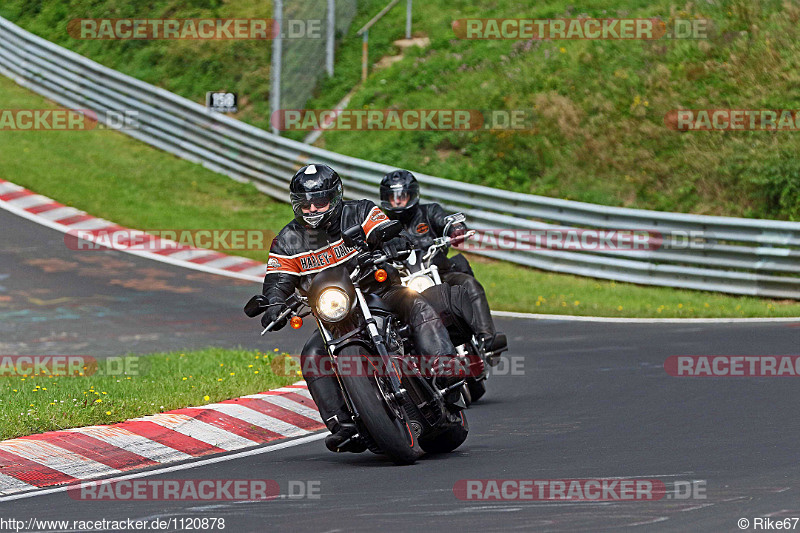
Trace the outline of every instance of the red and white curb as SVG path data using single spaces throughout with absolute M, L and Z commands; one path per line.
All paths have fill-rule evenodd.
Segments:
M 13 494 L 120 474 L 125 471 L 157 466 L 203 456 L 248 448 L 279 440 L 307 435 L 325 428 L 304 382 L 261 393 L 201 406 L 186 408 L 134 419 L 107 426 L 93 426 L 56 431 L 13 439 L 0 442 L 0 497 Z
M 102 230 L 106 232 L 120 231 L 125 232 L 134 231 L 106 220 L 94 217 L 75 208 L 66 206 L 8 181 L 0 179 L 0 208 L 64 233 L 87 230 L 87 235 L 80 237 L 103 246 L 102 241 L 91 235 L 88 231 Z M 233 256 L 206 249 L 190 247 L 157 237 L 153 237 L 149 244 L 157 251 L 149 251 L 120 249 L 120 251 L 162 262 L 206 272 L 251 281 L 262 282 L 266 271 L 266 264 L 242 257 Z

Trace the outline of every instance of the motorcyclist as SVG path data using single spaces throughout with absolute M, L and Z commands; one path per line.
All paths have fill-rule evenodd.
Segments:
M 413 174 L 407 170 L 397 169 L 385 175 L 380 186 L 381 206 L 389 218 L 402 222 L 407 236 L 420 248 L 427 249 L 436 237 L 442 237 L 446 224 L 445 218 L 447 214 L 438 203 L 419 204 L 419 185 Z M 439 252 L 433 259 L 438 268 L 443 281 L 453 286 L 460 286 L 464 288 L 472 305 L 472 325 L 482 350 L 486 352 L 492 352 L 496 355 L 489 358 L 489 365 L 497 364 L 499 353 L 507 349 L 506 336 L 496 330 L 483 287 L 474 277 L 467 261 L 463 256 L 459 256 L 457 261 L 449 260 L 443 252 Z M 457 237 L 467 232 L 466 224 L 460 223 L 450 226 L 447 237 Z
M 303 166 L 290 181 L 290 197 L 295 217 L 278 234 L 271 244 L 263 291 L 270 305 L 262 318 L 264 326 L 275 320 L 285 308 L 285 301 L 298 288 L 303 294 L 307 291 L 315 274 L 330 267 L 342 265 L 351 272 L 357 265 L 357 250 L 346 245 L 342 237 L 343 231 L 357 225 L 362 225 L 369 246 L 374 249 L 382 246 L 391 255 L 409 246 L 396 238 L 385 243 L 380 242 L 380 228 L 391 221 L 371 200 L 344 201 L 341 177 L 331 168 L 323 163 Z M 326 446 L 332 451 L 365 451 L 363 443 L 353 440 L 357 430 L 347 409 L 341 389 L 335 376 L 319 374 L 316 369 L 324 368 L 320 361 L 327 355 L 321 335 L 317 330 L 306 343 L 301 353 L 301 364 L 309 390 L 331 435 L 326 438 Z M 419 353 L 437 356 L 453 356 L 456 352 L 439 315 L 423 297 L 400 286 L 397 271 L 387 266 L 386 270 L 390 272 L 389 282 L 361 288 L 378 295 L 411 329 Z M 273 329 L 278 330 L 287 324 L 284 318 Z

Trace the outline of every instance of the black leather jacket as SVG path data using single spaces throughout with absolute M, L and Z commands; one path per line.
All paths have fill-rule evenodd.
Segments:
M 326 228 L 310 229 L 293 220 L 283 228 L 273 240 L 270 250 L 266 274 L 263 286 L 263 293 L 268 299 L 268 303 L 283 303 L 297 288 L 304 294 L 308 289 L 315 274 L 328 268 L 343 265 L 351 272 L 356 266 L 356 250 L 344 244 L 342 237 L 342 230 L 358 225 L 362 226 L 367 236 L 367 242 L 372 248 L 380 245 L 375 228 L 389 222 L 389 218 L 370 200 L 343 201 L 341 216 L 333 220 Z M 396 282 L 396 272 L 390 272 L 390 282 Z
M 418 248 L 426 251 L 436 237 L 442 237 L 446 223 L 445 218 L 448 214 L 438 203 L 428 203 L 426 204 L 419 204 L 405 213 L 397 219 L 403 223 L 404 233 L 414 244 Z M 439 252 L 434 258 L 434 262 L 441 271 L 448 271 L 451 267 L 444 252 Z M 459 229 L 467 230 L 463 223 L 451 226 L 449 233 L 452 234 L 454 230 Z

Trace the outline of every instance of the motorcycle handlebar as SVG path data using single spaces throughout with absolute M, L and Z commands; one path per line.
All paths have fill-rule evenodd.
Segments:
M 261 333 L 262 337 L 266 333 L 272 330 L 277 323 L 283 320 L 293 313 L 295 313 L 300 306 L 304 303 L 302 299 L 298 297 L 296 293 L 288 297 L 286 304 L 287 306 L 276 319 L 269 323 Z

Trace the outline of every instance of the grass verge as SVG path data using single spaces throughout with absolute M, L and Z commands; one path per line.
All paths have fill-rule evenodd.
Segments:
M 201 167 L 153 149 L 118 132 L 93 130 L 84 132 L 0 131 L 0 153 L 15 155 L 0 159 L 0 176 L 64 203 L 126 226 L 139 229 L 262 229 L 277 231 L 292 217 L 291 207 L 261 194 L 251 185 L 239 183 Z M 643 317 L 711 317 L 800 316 L 800 302 L 780 301 L 656 287 L 645 287 L 546 272 L 474 256 L 472 260 L 477 275 L 487 290 L 493 309 L 543 313 Z M 0 77 L 0 90 L 8 107 L 39 109 L 53 106 L 44 99 L 17 86 L 10 80 Z M 266 262 L 267 250 L 241 250 L 239 255 Z
M 161 353 L 126 358 L 128 372 L 99 372 L 90 376 L 53 376 L 49 375 L 0 377 L 0 440 L 49 431 L 99 424 L 111 424 L 132 418 L 196 405 L 200 405 L 264 391 L 296 382 L 300 377 L 279 375 L 273 371 L 281 360 L 282 354 L 215 348 L 193 351 Z
M 799 137 L 788 131 L 677 132 L 666 127 L 665 116 L 674 109 L 798 109 L 797 68 L 800 63 L 800 6 L 785 0 L 681 2 L 670 0 L 599 0 L 580 4 L 565 0 L 532 3 L 513 0 L 432 0 L 413 4 L 413 34 L 430 37 L 431 45 L 423 51 L 412 47 L 400 62 L 371 75 L 351 99 L 351 109 L 468 109 L 530 112 L 531 128 L 521 131 L 328 131 L 319 142 L 333 151 L 449 178 L 511 190 L 603 204 L 695 213 L 800 220 Z M 238 118 L 264 128 L 269 126 L 269 91 L 271 43 L 259 41 L 128 40 L 75 40 L 65 32 L 69 19 L 88 17 L 180 18 L 187 17 L 270 17 L 272 2 L 253 0 L 36 0 L 6 0 L 0 4 L 0 13 L 27 29 L 111 67 L 199 102 L 207 90 L 231 90 L 240 94 Z M 452 21 L 464 18 L 521 18 L 529 19 L 590 18 L 650 18 L 710 21 L 709 31 L 692 39 L 622 40 L 594 39 L 472 40 L 456 38 Z M 338 47 L 334 77 L 322 81 L 307 108 L 329 109 L 360 81 L 362 41 L 354 32 L 384 6 L 387 0 L 360 0 L 354 21 Z M 405 14 L 402 1 L 369 31 L 370 64 L 399 51 L 394 41 L 404 36 Z M 291 131 L 288 136 L 300 139 L 305 134 Z

